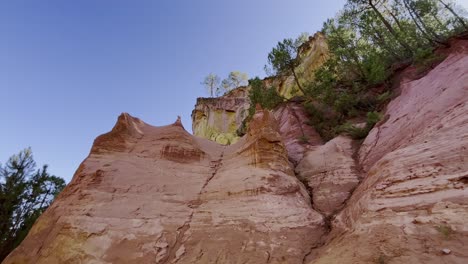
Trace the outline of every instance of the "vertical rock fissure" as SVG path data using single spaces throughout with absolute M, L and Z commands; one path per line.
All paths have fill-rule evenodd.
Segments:
M 368 149 L 362 161 L 366 161 L 367 160 L 370 153 L 373 149 L 375 149 L 380 140 L 381 128 L 380 124 L 378 124 L 377 127 L 377 132 L 376 139 L 372 146 L 368 148 Z
M 329 236 L 333 228 L 332 221 L 341 211 L 345 209 L 348 202 L 353 195 L 355 190 L 358 188 L 362 181 L 362 176 L 363 170 L 358 158 L 359 149 L 361 145 L 357 142 L 352 145 L 353 149 L 353 153 L 352 158 L 354 161 L 354 172 L 358 175 L 359 181 L 357 185 L 351 190 L 349 196 L 344 200 L 342 204 L 338 209 L 334 211 L 328 216 L 315 206 L 313 198 L 314 198 L 314 189 L 319 189 L 326 175 L 325 173 L 319 180 L 320 183 L 317 187 L 313 188 L 308 184 L 307 180 L 301 178 L 295 170 L 295 175 L 304 185 L 309 195 L 311 202 L 311 208 L 323 216 L 324 224 L 325 231 L 319 239 L 318 243 L 310 248 L 308 252 L 304 255 L 303 260 L 303 264 L 311 262 L 308 258 L 314 251 L 326 245 L 330 238 Z
M 330 216 L 326 216 L 321 210 L 316 207 L 313 201 L 313 194 L 314 188 L 313 188 L 308 184 L 306 180 L 300 178 L 298 174 L 299 173 L 295 173 L 296 178 L 300 180 L 303 184 L 309 195 L 312 209 L 321 215 L 324 221 L 324 232 L 320 237 L 318 241 L 318 244 L 311 246 L 304 256 L 302 262 L 303 264 L 307 262 L 307 258 L 312 254 L 313 250 L 321 247 L 325 244 L 327 236 L 331 231 L 331 220 L 334 215 Z M 325 176 L 324 174 L 321 179 L 320 181 L 322 181 Z
M 287 104 L 287 108 L 289 109 L 299 125 L 299 127 L 301 131 L 303 137 L 305 137 L 306 136 L 303 128 L 303 124 L 302 124 L 301 120 L 297 114 L 294 108 L 291 108 L 289 104 Z
M 201 197 L 210 181 L 216 176 L 219 170 L 222 165 L 224 154 L 226 147 L 225 145 L 218 159 L 211 161 L 211 166 L 210 166 L 212 170 L 211 175 L 207 178 L 199 192 L 196 200 L 189 204 L 190 209 L 191 207 L 191 212 L 187 219 L 183 224 L 183 225 L 177 228 L 177 233 L 175 241 L 169 252 L 168 257 L 164 263 L 177 263 L 180 258 L 185 252 L 178 252 L 182 249 L 183 251 L 183 245 L 186 232 L 189 230 L 194 214 L 196 210 L 201 204 Z

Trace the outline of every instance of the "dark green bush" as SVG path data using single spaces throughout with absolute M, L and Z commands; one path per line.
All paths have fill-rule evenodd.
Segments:
M 385 81 L 388 77 L 389 76 L 389 72 L 386 66 L 386 65 L 387 64 L 382 62 L 382 57 L 380 54 L 376 53 L 370 53 L 368 58 L 362 62 L 362 67 L 364 71 L 366 83 L 367 82 L 370 86 L 380 84 Z
M 380 121 L 381 117 L 381 115 L 377 112 L 368 112 L 365 126 L 361 127 L 356 126 L 348 122 L 344 123 L 346 124 L 340 125 L 337 129 L 337 133 L 344 133 L 348 135 L 354 139 L 364 139 L 376 124 Z
M 251 88 L 249 92 L 249 97 L 251 104 L 249 111 L 249 116 L 252 116 L 255 112 L 256 105 L 259 104 L 262 108 L 267 109 L 272 109 L 284 101 L 284 98 L 280 96 L 277 92 L 275 87 L 266 87 L 263 81 L 257 77 L 254 79 L 249 80 L 249 84 Z

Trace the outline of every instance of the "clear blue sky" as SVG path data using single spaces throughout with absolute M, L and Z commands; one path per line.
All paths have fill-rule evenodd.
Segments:
M 197 97 L 207 95 L 199 83 L 210 71 L 225 77 L 231 69 L 243 71 L 251 76 L 262 75 L 267 55 L 276 42 L 286 37 L 294 37 L 303 32 L 314 32 L 320 29 L 326 18 L 333 16 L 343 6 L 344 0 L 322 1 L 300 0 L 243 0 L 231 1 L 209 0 L 125 0 L 52 0 L 46 1 L 28 0 L 0 0 L 0 109 L 2 125 L 0 132 L 0 162 L 5 162 L 8 157 L 26 147 L 31 146 L 38 165 L 47 163 L 52 173 L 69 181 L 79 164 L 88 154 L 95 137 L 110 130 L 121 112 L 127 112 L 153 125 L 164 125 L 173 123 L 180 114 L 187 130 L 191 131 L 190 115 Z

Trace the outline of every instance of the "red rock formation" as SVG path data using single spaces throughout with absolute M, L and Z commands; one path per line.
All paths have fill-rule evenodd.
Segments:
M 46 212 L 39 219 L 23 243 L 6 259 L 4 263 L 210 263 L 299 263 L 324 233 L 323 217 L 311 208 L 310 199 L 303 185 L 295 178 L 273 116 L 268 112 L 260 111 L 255 117 L 247 136 L 238 144 L 226 147 L 210 141 L 194 137 L 185 131 L 180 122 L 164 127 L 153 127 L 127 114 L 121 115 L 112 131 L 97 138 L 89 156 L 81 165 L 71 182 Z
M 288 102 L 281 105 L 273 111 L 275 117 L 278 121 L 279 125 L 279 132 L 288 152 L 289 158 L 294 164 L 298 164 L 302 159 L 305 152 L 313 146 L 321 145 L 323 141 L 320 136 L 313 127 L 306 124 L 309 120 L 304 108 L 300 103 L 294 102 Z
M 468 263 L 466 248 L 468 241 L 468 103 L 468 41 L 463 41 L 448 58 L 420 80 L 402 80 L 401 94 L 388 105 L 383 122 L 373 129 L 364 142 L 359 152 L 359 158 L 367 174 L 348 202 L 346 207 L 336 218 L 333 225 L 334 229 L 327 244 L 320 250 L 314 253 L 315 259 L 312 263 Z
M 353 146 L 354 142 L 349 138 L 340 136 L 328 142 L 325 145 L 319 146 L 308 152 L 296 168 L 297 176 L 309 187 L 313 202 L 314 208 L 322 213 L 327 217 L 334 215 L 341 209 L 359 183 L 359 170 L 353 157 L 355 152 Z
M 468 41 L 460 41 L 447 59 L 419 80 L 403 79 L 400 95 L 389 104 L 383 121 L 374 128 L 358 150 L 349 138 L 338 137 L 323 145 L 314 131 L 304 125 L 305 113 L 296 103 L 290 102 L 271 112 L 258 109 L 245 136 L 234 145 L 226 146 L 204 139 L 195 137 L 186 132 L 179 120 L 169 126 L 153 127 L 127 114 L 121 115 L 112 131 L 97 138 L 88 157 L 78 169 L 72 181 L 35 224 L 25 240 L 3 263 L 316 263 L 468 263 L 466 248 L 468 244 L 468 74 Z M 308 135 L 309 145 L 298 142 L 301 135 Z M 310 194 L 294 174 L 294 168 L 300 179 L 309 187 Z M 225 105 L 233 106 L 235 100 L 226 100 Z

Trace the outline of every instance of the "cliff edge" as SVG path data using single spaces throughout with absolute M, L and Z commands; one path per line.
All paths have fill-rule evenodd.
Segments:
M 423 77 L 416 79 L 403 77 L 399 86 L 400 93 L 386 108 L 383 120 L 376 125 L 362 143 L 340 135 L 325 144 L 315 131 L 303 123 L 306 117 L 297 103 L 290 102 L 270 111 L 257 109 L 245 135 L 228 146 L 189 134 L 179 121 L 167 126 L 155 127 L 127 114 L 121 115 L 112 131 L 97 138 L 89 155 L 77 170 L 72 181 L 38 220 L 24 241 L 2 263 L 297 263 L 467 263 L 468 217 L 468 40 L 458 40 L 453 46 L 448 57 Z M 230 99 L 225 103 L 239 110 L 245 102 Z M 300 142 L 296 137 L 307 134 L 309 139 L 308 143 Z M 230 120 L 237 120 L 237 111 L 221 107 L 234 113 Z M 213 122 L 219 125 L 217 119 L 208 119 L 207 124 Z

